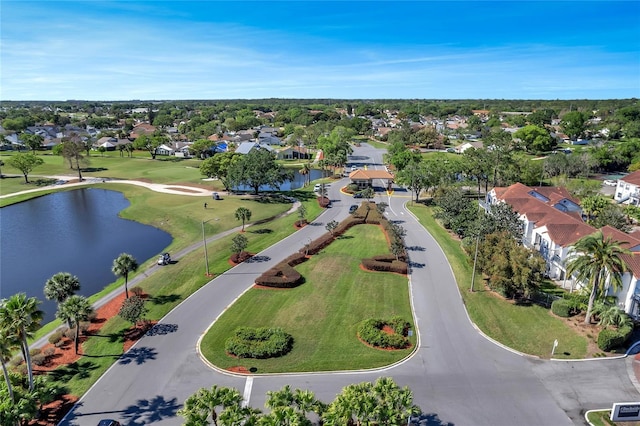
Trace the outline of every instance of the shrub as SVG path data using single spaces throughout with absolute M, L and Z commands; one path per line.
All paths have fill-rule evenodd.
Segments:
M 62 340 L 64 334 L 62 330 L 57 330 L 51 334 L 48 339 L 49 343 L 56 345 L 56 344 Z
M 326 208 L 328 207 L 330 203 L 330 199 L 326 197 L 318 197 L 318 202 L 321 208 Z
M 31 358 L 32 363 L 37 366 L 41 366 L 45 364 L 46 360 L 47 357 L 43 354 L 40 353 L 33 355 Z
M 49 348 L 44 349 L 43 354 L 48 358 L 54 355 L 55 353 L 55 348 L 53 348 L 49 347 Z
M 376 319 L 368 319 L 360 323 L 358 327 L 358 335 L 361 340 L 375 347 L 382 348 L 403 349 L 409 346 L 410 342 L 405 336 L 410 326 L 409 323 L 398 317 L 395 317 L 390 320 Z M 390 326 L 394 331 L 393 335 L 382 330 L 386 326 Z
M 571 306 L 569 301 L 565 299 L 559 299 L 552 302 L 551 307 L 551 311 L 556 315 L 562 317 L 567 318 L 571 316 Z
M 242 358 L 256 358 L 260 359 L 283 356 L 292 349 L 293 343 L 293 337 L 285 332 L 280 328 L 261 328 L 241 327 L 236 330 L 233 336 L 227 339 L 225 343 L 225 350 L 229 353 Z
M 31 348 L 29 351 L 29 353 L 32 357 L 36 355 L 39 355 L 42 351 L 42 349 L 40 348 Z
M 362 262 L 363 267 L 368 270 L 375 271 L 393 272 L 403 274 L 407 274 L 408 270 L 407 263 L 400 260 L 396 260 L 395 256 L 391 255 L 379 255 L 372 258 L 363 259 Z
M 75 327 L 73 328 L 67 328 L 64 332 L 64 336 L 69 339 L 73 339 L 72 340 L 75 338 Z
M 599 333 L 597 343 L 599 348 L 604 351 L 609 351 L 614 348 L 620 346 L 624 343 L 624 336 L 617 330 L 607 329 L 605 328 Z
M 135 286 L 129 290 L 134 295 L 139 297 L 143 297 L 142 296 L 144 293 L 143 289 L 139 286 Z

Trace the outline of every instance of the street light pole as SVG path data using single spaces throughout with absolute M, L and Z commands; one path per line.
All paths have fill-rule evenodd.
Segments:
M 208 256 L 206 240 L 205 235 L 205 231 L 204 224 L 214 219 L 210 219 L 206 221 L 202 221 L 202 237 L 203 241 L 205 258 L 206 272 L 206 276 L 211 276 L 209 269 Z

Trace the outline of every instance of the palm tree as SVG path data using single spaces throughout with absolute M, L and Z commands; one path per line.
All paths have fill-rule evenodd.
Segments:
M 46 281 L 44 288 L 44 294 L 47 300 L 55 300 L 59 307 L 63 301 L 80 289 L 80 283 L 78 277 L 65 272 L 59 272 Z M 68 325 L 71 329 L 71 323 L 69 320 Z
M 13 349 L 17 346 L 16 341 L 9 336 L 6 330 L 2 329 L 0 332 L 0 362 L 11 402 L 12 404 L 14 401 L 14 397 L 13 390 L 8 370 L 6 366 L 6 362 L 11 358 Z
M 310 176 L 311 168 L 310 163 L 304 163 L 302 168 L 299 171 L 300 174 L 303 175 L 304 180 L 303 181 L 303 186 L 307 186 L 307 178 L 308 178 L 310 182 Z
M 628 265 L 622 256 L 631 253 L 620 246 L 620 242 L 604 237 L 601 230 L 578 240 L 571 248 L 570 256 L 567 266 L 567 274 L 571 275 L 575 274 L 576 281 L 584 282 L 591 286 L 591 290 L 584 324 L 590 324 L 594 304 L 600 293 L 604 291 L 607 282 L 615 289 L 622 287 L 622 274 L 628 270 Z
M 218 417 L 216 409 L 221 406 L 225 409 L 236 405 L 239 406 L 242 398 L 238 390 L 232 388 L 220 387 L 213 385 L 210 389 L 202 388 L 192 395 L 186 400 L 182 409 L 178 411 L 178 414 L 184 417 L 186 425 L 207 425 L 209 416 L 213 421 L 214 425 L 218 425 L 217 421 Z
M 26 293 L 18 293 L 7 299 L 3 299 L 0 305 L 0 329 L 4 329 L 8 331 L 9 337 L 13 337 L 21 342 L 21 350 L 27 366 L 29 381 L 29 391 L 33 391 L 33 374 L 29 350 L 28 341 L 34 331 L 39 328 L 41 322 L 43 317 L 43 312 L 38 309 L 39 301 L 35 297 L 27 298 Z
M 242 232 L 244 231 L 245 223 L 245 221 L 249 221 L 251 217 L 252 213 L 250 210 L 244 207 L 239 207 L 235 212 L 235 218 L 242 221 Z
M 75 349 L 75 353 L 78 354 L 78 343 L 80 326 L 80 322 L 88 320 L 89 316 L 95 311 L 86 297 L 76 295 L 72 295 L 59 305 L 58 311 L 56 315 L 61 319 L 66 321 L 69 323 L 73 322 L 75 325 L 75 336 L 74 341 Z
M 120 276 L 124 277 L 125 281 L 125 295 L 127 299 L 129 298 L 128 291 L 128 277 L 129 273 L 134 272 L 138 269 L 138 264 L 135 258 L 131 255 L 126 253 L 122 253 L 113 261 L 112 271 L 116 276 Z

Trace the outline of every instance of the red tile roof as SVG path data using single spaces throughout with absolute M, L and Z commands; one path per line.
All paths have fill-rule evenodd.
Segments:
M 638 170 L 620 179 L 621 180 L 627 183 L 628 183 L 640 186 L 640 170 Z

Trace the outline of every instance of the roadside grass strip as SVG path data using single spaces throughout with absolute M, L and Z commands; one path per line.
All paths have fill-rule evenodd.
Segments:
M 560 342 L 553 358 L 564 359 L 582 359 L 587 355 L 587 340 L 575 332 L 561 320 L 553 316 L 548 309 L 534 304 L 529 306 L 519 306 L 504 299 L 485 289 L 481 274 L 476 274 L 473 294 L 469 291 L 472 274 L 472 266 L 458 241 L 454 240 L 446 230 L 439 225 L 432 215 L 432 210 L 427 206 L 414 204 L 408 208 L 437 241 L 445 253 L 451 266 L 468 313 L 471 319 L 482 332 L 499 342 L 517 351 L 549 359 L 555 338 Z

